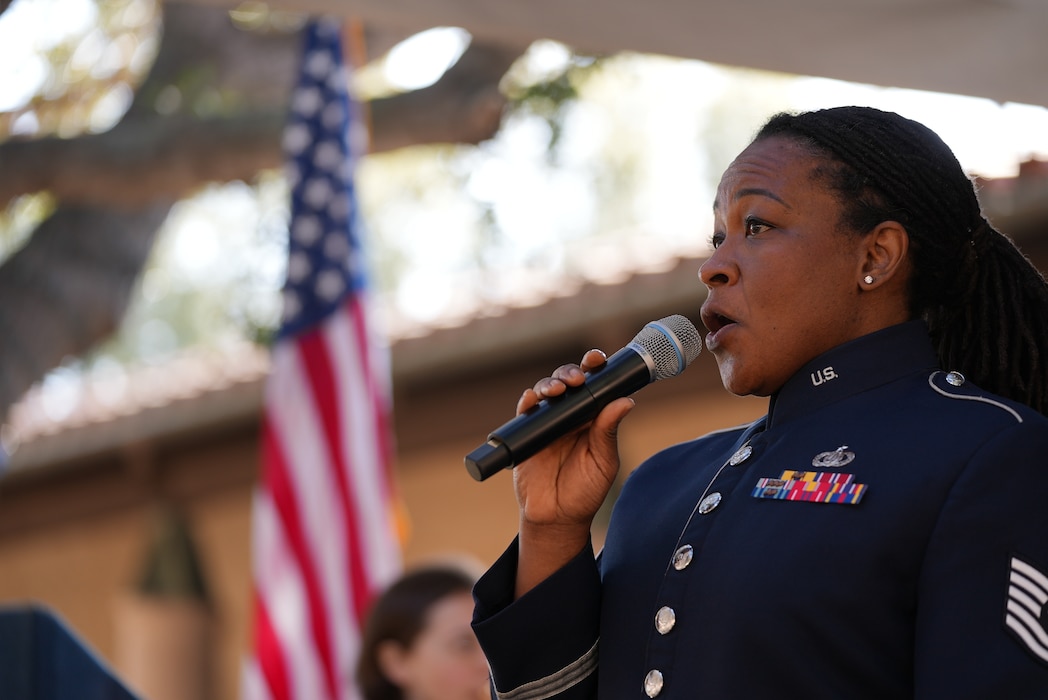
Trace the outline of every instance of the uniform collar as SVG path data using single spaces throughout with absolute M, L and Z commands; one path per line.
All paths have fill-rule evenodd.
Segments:
M 935 369 L 939 365 L 924 321 L 911 321 L 883 329 L 843 344 L 819 356 L 800 369 L 771 397 L 768 415 L 768 427 L 774 427 L 819 408 L 918 371 Z

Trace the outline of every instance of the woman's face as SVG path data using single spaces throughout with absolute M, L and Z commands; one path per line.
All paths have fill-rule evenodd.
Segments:
M 447 596 L 434 604 L 428 611 L 426 624 L 408 649 L 399 651 L 391 677 L 401 688 L 407 700 L 476 700 L 489 697 L 488 684 L 488 666 L 470 625 L 474 604 L 471 596 L 467 591 Z
M 864 260 L 864 237 L 840 229 L 841 207 L 833 194 L 812 171 L 821 162 L 802 146 L 784 137 L 774 137 L 749 145 L 723 174 L 714 205 L 714 253 L 700 268 L 700 278 L 710 291 L 702 309 L 702 319 L 709 331 L 705 343 L 717 359 L 724 386 L 735 394 L 767 395 L 779 389 L 799 368 L 821 353 L 871 330 L 862 315 L 859 300 Z

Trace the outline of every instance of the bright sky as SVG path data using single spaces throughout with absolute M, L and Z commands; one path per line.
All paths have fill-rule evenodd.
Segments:
M 89 0 L 39 0 L 34 3 L 17 0 L 0 17 L 0 65 L 5 66 L 4 78 L 0 85 L 0 111 L 8 111 L 22 105 L 37 91 L 47 74 L 47 66 L 38 53 L 55 45 L 70 36 L 83 33 L 94 20 L 96 13 L 95 5 Z
M 15 0 L 0 16 L 0 62 L 5 68 L 0 86 L 0 112 L 14 110 L 26 104 L 44 85 L 51 69 L 45 57 L 45 52 L 66 41 L 77 47 L 68 60 L 71 75 L 88 75 L 99 79 L 109 77 L 129 66 L 136 72 L 143 73 L 155 55 L 156 41 L 152 38 L 138 42 L 127 33 L 114 42 L 97 26 L 98 10 L 95 0 Z M 87 126 L 90 131 L 104 131 L 116 123 L 131 103 L 131 88 L 119 81 L 100 99 L 94 102 Z M 153 19 L 155 0 L 124 0 L 119 18 L 122 28 L 129 33 L 144 27 Z M 14 133 L 33 133 L 37 127 L 35 116 L 30 111 L 14 123 Z

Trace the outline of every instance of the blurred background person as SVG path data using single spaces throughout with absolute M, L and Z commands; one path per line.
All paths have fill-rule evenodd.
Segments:
M 470 625 L 473 611 L 472 586 L 477 578 L 462 567 L 442 564 L 425 566 L 407 572 L 382 593 L 372 606 L 365 624 L 363 644 L 357 668 L 357 679 L 365 700 L 472 700 L 489 697 L 489 675 L 487 663 Z

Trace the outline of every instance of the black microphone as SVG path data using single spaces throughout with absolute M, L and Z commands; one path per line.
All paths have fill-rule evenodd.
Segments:
M 464 457 L 466 469 L 475 480 L 482 481 L 503 469 L 510 468 L 532 456 L 558 438 L 590 421 L 613 400 L 627 396 L 655 381 L 680 374 L 700 352 L 702 343 L 699 332 L 688 319 L 680 315 L 672 315 L 647 324 L 628 345 L 614 354 L 599 368 L 587 373 L 585 383 L 576 387 L 570 387 L 561 395 L 548 398 L 491 432 L 486 442 Z

